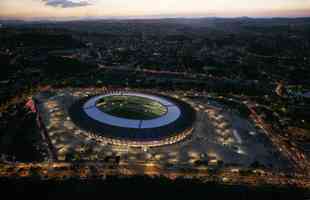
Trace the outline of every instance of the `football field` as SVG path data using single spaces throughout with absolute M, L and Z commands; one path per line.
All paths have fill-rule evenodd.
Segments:
M 131 119 L 145 120 L 152 119 L 159 117 L 165 114 L 167 111 L 166 107 L 160 103 L 156 101 L 142 97 L 134 96 L 118 95 L 110 96 L 104 97 L 97 102 L 97 107 L 102 111 L 113 116 Z

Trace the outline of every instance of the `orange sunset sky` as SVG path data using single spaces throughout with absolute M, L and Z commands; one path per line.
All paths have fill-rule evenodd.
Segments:
M 257 17 L 301 17 L 310 16 L 310 0 L 222 0 L 113 0 L 109 1 L 105 0 L 0 0 L 0 17 L 19 19 L 72 19 L 106 17 L 161 17 L 175 16 L 194 17 L 238 17 L 242 16 Z

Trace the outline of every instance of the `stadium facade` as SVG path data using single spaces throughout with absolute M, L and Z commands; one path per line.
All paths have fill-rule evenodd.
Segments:
M 108 91 L 105 93 L 100 95 L 87 97 L 75 101 L 69 109 L 69 114 L 73 122 L 82 129 L 87 132 L 88 136 L 96 140 L 114 145 L 118 145 L 134 147 L 154 147 L 176 143 L 190 136 L 193 130 L 193 126 L 196 116 L 194 109 L 187 103 L 178 99 L 157 94 L 135 92 L 121 91 Z M 98 102 L 111 97 L 128 97 L 143 98 L 165 107 L 166 112 L 154 118 L 148 119 L 133 119 L 119 116 L 108 113 L 98 107 Z M 138 104 L 137 107 L 142 106 Z

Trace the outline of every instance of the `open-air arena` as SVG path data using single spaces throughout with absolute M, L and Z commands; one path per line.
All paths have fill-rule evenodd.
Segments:
M 172 144 L 181 141 L 190 135 L 193 129 L 193 123 L 195 120 L 195 111 L 186 103 L 171 97 L 149 94 L 133 92 L 115 91 L 104 93 L 106 94 L 91 97 L 87 97 L 77 101 L 70 107 L 69 114 L 73 122 L 81 128 L 90 132 L 90 136 L 96 140 L 114 145 L 119 145 L 131 147 L 140 147 L 145 148 Z
M 54 89 L 37 94 L 34 98 L 39 112 L 41 127 L 45 132 L 52 149 L 55 161 L 88 161 L 105 162 L 116 161 L 120 164 L 132 165 L 143 173 L 143 169 L 134 164 L 144 163 L 157 165 L 169 169 L 196 169 L 226 167 L 233 169 L 237 168 L 250 167 L 254 164 L 273 170 L 287 171 L 291 168 L 291 164 L 273 145 L 261 129 L 251 120 L 209 98 L 207 94 L 203 97 L 192 92 L 176 91 L 163 91 L 140 89 L 117 89 L 113 90 L 104 88 L 65 88 L 61 89 Z

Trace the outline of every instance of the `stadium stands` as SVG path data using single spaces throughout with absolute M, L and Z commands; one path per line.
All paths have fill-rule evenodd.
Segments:
M 156 94 L 141 94 L 147 97 L 154 97 L 158 100 L 164 99 L 166 105 L 168 105 L 177 108 L 180 113 L 176 115 L 175 119 L 159 125 L 155 124 L 140 126 L 135 127 L 130 125 L 126 127 L 122 123 L 118 126 L 115 122 L 113 124 L 103 120 L 96 120 L 86 112 L 84 108 L 91 99 L 97 98 L 93 96 L 81 99 L 72 104 L 69 110 L 69 114 L 74 123 L 89 134 L 94 139 L 117 145 L 138 146 L 157 146 L 175 143 L 185 138 L 190 135 L 196 116 L 194 109 L 190 105 L 183 101 L 167 96 Z M 123 91 L 107 91 L 104 95 L 119 94 L 123 94 Z M 131 92 L 136 95 L 141 93 Z

